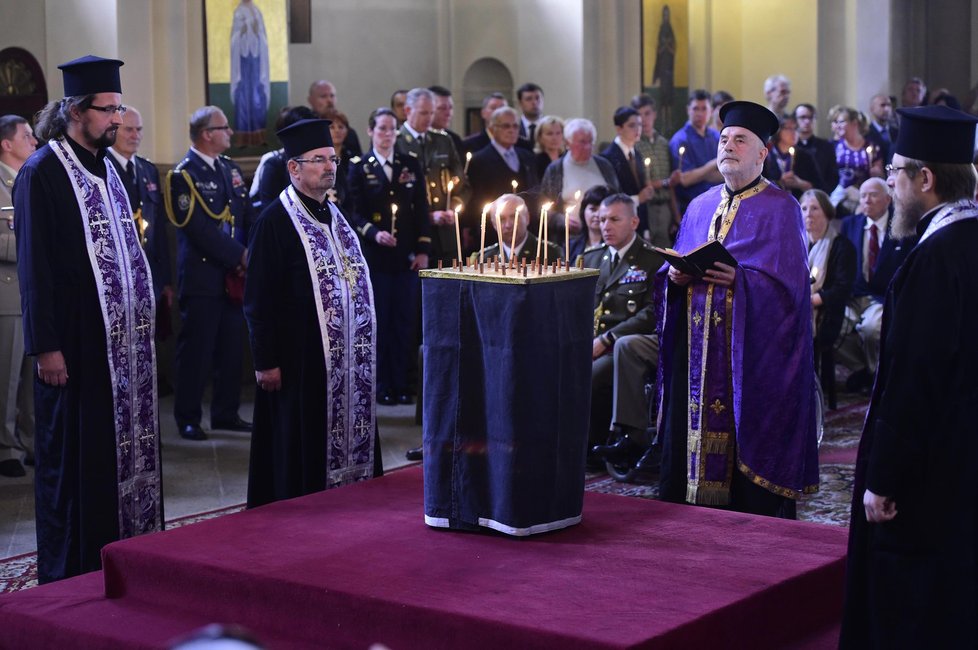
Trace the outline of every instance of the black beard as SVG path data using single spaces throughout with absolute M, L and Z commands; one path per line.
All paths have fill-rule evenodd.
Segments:
M 91 144 L 98 149 L 102 149 L 110 147 L 115 143 L 119 129 L 113 128 L 105 130 L 102 135 L 92 141 Z
M 911 198 L 906 203 L 902 202 L 898 199 L 895 201 L 893 223 L 891 229 L 891 234 L 898 239 L 904 239 L 915 236 L 917 231 L 917 226 L 926 211 L 922 202 L 916 198 Z

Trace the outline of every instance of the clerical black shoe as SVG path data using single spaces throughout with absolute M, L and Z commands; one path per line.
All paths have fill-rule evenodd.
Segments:
M 181 437 L 187 440 L 200 441 L 207 440 L 207 434 L 201 429 L 199 425 L 186 425 L 180 428 L 179 433 Z
M 402 393 L 397 396 L 396 400 L 398 404 L 406 405 L 413 404 L 414 402 L 413 396 L 407 393 Z
M 418 461 L 423 459 L 423 447 L 418 447 L 407 450 L 405 454 L 406 459 L 412 461 Z
M 211 423 L 212 429 L 246 432 L 252 431 L 252 423 L 244 420 L 237 415 L 234 420 L 228 421 L 212 421 Z
M 20 461 L 16 459 L 8 459 L 0 462 L 0 475 L 7 477 L 14 478 L 24 477 L 26 475 L 26 471 Z
M 630 459 L 637 455 L 638 447 L 627 436 L 623 436 L 609 445 L 596 445 L 591 450 L 591 454 L 595 456 L 602 457 L 609 462 L 618 462 Z
M 397 401 L 394 396 L 387 392 L 382 393 L 378 393 L 377 398 L 377 403 L 381 405 L 388 406 L 396 405 Z

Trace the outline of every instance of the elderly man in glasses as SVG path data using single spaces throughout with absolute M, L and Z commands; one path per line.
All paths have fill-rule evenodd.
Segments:
M 200 425 L 202 413 L 201 403 L 207 382 L 212 382 L 211 429 L 251 431 L 251 424 L 239 416 L 242 356 L 244 331 L 241 308 L 246 260 L 247 233 L 254 214 L 241 168 L 223 153 L 230 148 L 232 132 L 225 114 L 214 105 L 196 109 L 190 119 L 191 147 L 186 156 L 167 176 L 164 198 L 168 215 L 177 229 L 179 306 L 182 320 L 176 351 L 175 417 L 181 437 L 188 440 L 203 441 L 208 437 Z
M 106 156 L 106 148 L 115 142 L 123 111 L 119 69 L 123 62 L 89 56 L 61 65 L 66 98 L 50 102 L 37 117 L 37 135 L 48 143 L 31 155 L 20 169 L 13 190 L 25 350 L 36 358 L 35 401 L 35 494 L 39 582 L 48 582 L 99 569 L 101 548 L 109 542 L 162 528 L 162 515 L 154 345 L 155 308 L 151 272 L 142 252 L 123 181 Z
M 252 233 L 245 304 L 257 385 L 248 490 L 249 508 L 330 488 L 382 474 L 376 436 L 375 381 L 377 324 L 370 276 L 356 231 L 326 195 L 334 183 L 338 160 L 330 133 L 328 120 L 303 120 L 277 132 L 283 144 L 291 183 L 263 212 Z

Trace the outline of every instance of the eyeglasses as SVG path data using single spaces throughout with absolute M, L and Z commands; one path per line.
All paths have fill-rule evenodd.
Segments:
M 311 158 L 293 158 L 293 160 L 299 163 L 303 163 L 324 164 L 328 162 L 338 166 L 342 161 L 341 156 L 328 156 L 330 157 L 320 156 L 315 156 Z
M 95 110 L 107 114 L 112 114 L 117 113 L 121 116 L 127 113 L 128 107 L 123 105 L 114 105 L 104 106 L 90 105 L 87 109 Z
M 520 126 L 515 123 L 497 123 L 495 128 L 508 129 L 516 129 Z
M 902 166 L 896 166 L 889 164 L 884 167 L 888 177 L 896 174 L 902 170 L 912 170 L 917 168 L 908 165 Z
M 207 127 L 203 130 L 208 131 L 222 130 L 227 131 L 228 131 L 232 128 L 228 125 L 224 125 L 222 126 L 217 126 Z

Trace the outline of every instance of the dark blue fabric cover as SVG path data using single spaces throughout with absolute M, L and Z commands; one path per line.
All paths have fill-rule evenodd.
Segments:
M 585 454 L 589 419 L 594 276 L 572 275 L 561 281 L 523 285 L 437 278 L 423 279 L 424 375 L 424 439 L 425 516 L 447 520 L 449 528 L 471 529 L 485 524 L 498 529 L 515 528 L 520 535 L 546 531 L 552 523 L 579 516 L 582 510 Z

